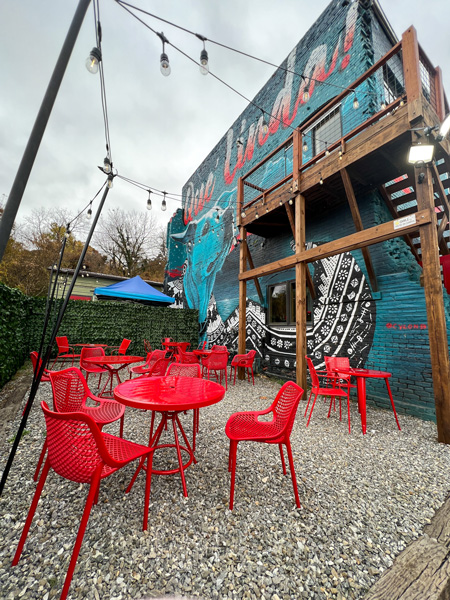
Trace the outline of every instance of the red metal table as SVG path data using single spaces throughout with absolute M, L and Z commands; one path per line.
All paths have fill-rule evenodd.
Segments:
M 166 341 L 162 341 L 161 343 L 165 350 L 168 352 L 169 356 L 172 356 L 176 354 L 179 347 L 183 352 L 187 351 L 187 347 L 190 345 L 189 342 L 182 342 Z
M 216 403 L 223 399 L 225 392 L 223 386 L 211 381 L 198 378 L 168 376 L 166 377 L 144 377 L 125 381 L 114 389 L 114 399 L 129 407 L 153 411 L 150 435 L 149 446 L 157 448 L 176 448 L 178 463 L 178 468 L 170 470 L 152 470 L 153 473 L 166 475 L 180 472 L 184 496 L 188 497 L 184 471 L 192 462 L 196 462 L 195 456 L 178 416 L 180 412 L 202 408 Z M 168 421 L 172 421 L 174 440 L 174 444 L 159 444 L 160 436 Z M 161 413 L 162 419 L 153 435 L 154 412 Z M 139 466 L 128 487 L 127 492 L 130 490 L 143 463 L 143 461 Z M 187 462 L 183 464 L 181 450 L 187 453 L 189 457 Z M 185 446 L 180 445 L 177 428 L 181 433 Z
M 203 358 L 208 356 L 211 354 L 211 350 L 204 350 L 197 349 L 193 350 L 194 355 L 200 357 L 198 358 Z
M 357 381 L 358 406 L 361 418 L 362 430 L 364 435 L 366 432 L 366 378 L 375 378 L 384 379 L 385 381 L 391 404 L 396 422 L 399 430 L 401 429 L 396 412 L 393 398 L 389 382 L 389 378 L 391 377 L 391 373 L 377 370 L 360 368 L 340 368 L 338 371 L 355 377 Z
M 112 355 L 104 356 L 89 357 L 85 359 L 85 362 L 104 367 L 108 370 L 108 377 L 106 382 L 101 391 L 98 395 L 102 398 L 109 383 L 109 389 L 110 397 L 112 397 L 113 392 L 112 388 L 114 377 L 116 377 L 119 385 L 121 382 L 119 371 L 131 364 L 144 361 L 145 357 L 140 356 L 116 355 Z

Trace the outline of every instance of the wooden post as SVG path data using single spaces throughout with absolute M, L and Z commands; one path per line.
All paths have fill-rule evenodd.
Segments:
M 402 36 L 402 47 L 403 67 L 408 108 L 408 117 L 410 122 L 412 122 L 423 114 L 421 102 L 421 82 L 420 75 L 419 52 L 417 37 L 417 33 L 414 27 L 411 26 Z
M 238 342 L 238 354 L 245 354 L 246 350 L 246 309 L 247 287 L 246 281 L 240 280 L 239 283 L 239 319 Z M 239 211 L 238 220 L 240 224 L 240 236 L 241 240 L 239 266 L 240 274 L 247 270 L 247 243 L 246 239 L 247 235 L 246 229 L 242 224 L 241 216 Z M 238 207 L 243 207 L 244 189 L 243 179 L 239 177 L 238 181 L 237 202 Z M 245 376 L 244 369 L 239 367 L 238 372 L 238 378 L 242 380 Z
M 296 381 L 298 385 L 304 389 L 304 396 L 306 396 L 306 362 L 305 358 L 306 352 L 306 273 L 307 267 L 306 263 L 302 261 L 297 263 L 295 268 L 296 274 L 296 281 L 295 285 L 296 293 Z M 295 253 L 298 254 L 305 251 L 305 243 L 306 239 L 305 226 L 305 197 L 298 192 L 299 188 L 300 167 L 302 163 L 302 136 L 298 129 L 293 132 L 293 193 L 297 192 L 295 200 Z
M 450 370 L 446 323 L 440 267 L 437 235 L 436 214 L 434 210 L 434 197 L 431 168 L 426 165 L 415 167 L 416 194 L 418 210 L 429 208 L 433 218 L 430 223 L 420 226 L 420 231 L 424 285 L 427 316 L 432 373 L 437 423 L 438 441 L 443 443 L 450 444 Z M 418 175 L 423 181 L 419 183 Z

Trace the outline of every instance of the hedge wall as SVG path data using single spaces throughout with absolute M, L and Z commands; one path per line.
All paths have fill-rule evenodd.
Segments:
M 109 345 L 119 345 L 124 337 L 133 340 L 127 353 L 145 356 L 143 340 L 147 339 L 154 348 L 160 348 L 162 337 L 171 337 L 176 341 L 189 341 L 193 347 L 197 347 L 199 339 L 198 330 L 198 310 L 162 308 L 127 302 L 102 301 L 96 302 L 69 301 L 63 320 L 59 329 L 59 335 L 67 335 L 70 343 L 105 343 Z M 28 298 L 19 291 L 0 284 L 0 388 L 10 379 L 24 362 L 30 351 L 38 349 L 44 323 L 46 298 Z

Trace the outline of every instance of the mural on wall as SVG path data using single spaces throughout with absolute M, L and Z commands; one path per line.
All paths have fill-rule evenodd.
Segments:
M 302 40 L 283 63 L 284 70 L 279 69 L 254 99 L 255 105 L 263 107 L 270 116 L 267 133 L 263 129 L 264 114 L 251 103 L 193 175 L 183 190 L 183 210 L 177 211 L 169 224 L 168 235 L 169 260 L 167 268 L 166 289 L 176 300 L 176 305 L 199 309 L 200 340 L 208 338 L 209 343 L 225 344 L 231 349 L 237 349 L 238 305 L 237 299 L 232 310 L 221 316 L 214 294 L 216 279 L 230 253 L 237 247 L 238 230 L 236 220 L 237 177 L 258 162 L 290 134 L 292 125 L 303 121 L 337 92 L 333 86 L 320 86 L 320 82 L 329 81 L 344 87 L 364 70 L 359 61 L 351 60 L 352 53 L 356 51 L 356 35 L 359 13 L 363 10 L 357 0 L 344 7 L 342 2 L 332 2 Z M 308 334 L 308 345 L 313 339 L 316 359 L 330 348 L 339 349 L 335 339 L 338 334 L 337 328 L 343 327 L 345 342 L 339 350 L 350 354 L 352 348 L 362 352 L 361 357 L 366 355 L 364 348 L 370 346 L 370 328 L 357 319 L 364 313 L 362 299 L 370 291 L 356 265 L 350 266 L 351 256 L 346 254 L 348 262 L 327 260 L 318 270 L 325 269 L 332 280 L 319 296 L 323 303 L 316 302 L 314 328 Z M 295 367 L 295 331 L 275 331 L 266 325 L 265 307 L 253 298 L 247 301 L 247 348 L 254 348 L 266 364 L 291 369 Z M 270 161 L 255 183 L 263 187 L 268 187 L 292 170 L 292 158 L 286 156 Z M 337 309 L 337 290 L 344 280 L 341 296 L 348 296 L 346 304 Z M 230 273 L 230 287 L 238 287 L 237 273 Z M 330 267 L 346 275 L 332 277 Z M 338 317 L 340 322 L 332 325 L 331 320 Z M 359 281 L 357 289 L 353 290 L 352 283 Z M 326 285 L 321 280 L 318 289 Z M 347 306 L 353 306 L 352 311 L 347 312 Z M 350 270 L 353 276 L 347 281 Z M 366 341 L 365 346 L 357 336 Z M 366 307 L 369 314 L 372 307 Z

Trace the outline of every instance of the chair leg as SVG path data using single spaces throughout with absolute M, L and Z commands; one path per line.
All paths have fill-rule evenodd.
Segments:
M 235 482 L 236 462 L 237 446 L 238 442 L 234 440 L 230 440 L 230 448 L 231 470 L 230 495 L 229 509 L 233 511 L 234 497 Z
M 294 494 L 297 508 L 300 508 L 301 506 L 299 498 L 298 489 L 295 472 L 292 453 L 290 442 L 289 438 L 286 442 L 286 446 L 287 450 L 288 458 L 291 474 L 294 491 Z
M 254 382 L 254 375 L 253 368 L 252 366 L 250 367 L 251 373 L 252 378 L 253 386 L 255 385 Z
M 27 517 L 19 542 L 17 549 L 12 562 L 12 567 L 18 564 L 23 548 L 25 542 L 40 498 L 41 493 L 45 483 L 50 467 L 50 463 L 48 457 L 47 458 L 34 495 Z
M 351 432 L 350 413 L 350 397 L 348 392 L 347 399 L 348 417 L 348 423 L 349 435 Z
M 318 394 L 315 394 L 311 409 L 307 423 L 306 427 L 307 425 L 307 428 L 311 419 L 312 414 L 315 404 Z M 309 405 L 309 402 L 308 403 Z
M 308 400 L 307 406 L 306 406 L 304 414 L 304 416 L 305 418 L 308 411 L 309 406 L 312 394 L 313 394 L 313 391 L 311 390 Z
M 287 474 L 286 469 L 286 467 L 283 452 L 282 445 L 280 442 L 279 447 L 280 455 L 282 464 L 283 472 L 284 476 L 285 475 Z
M 94 499 L 98 491 L 100 482 L 101 464 L 95 472 L 92 480 L 90 486 L 78 532 L 75 544 L 72 553 L 72 555 L 62 591 L 60 600 L 65 600 L 67 596 L 80 550 L 90 513 Z
M 143 525 L 143 531 L 147 530 L 148 526 L 148 516 L 150 493 L 151 488 L 152 466 L 154 453 L 153 451 L 148 454 L 147 463 L 146 483 L 145 488 L 144 510 Z
M 47 439 L 45 439 L 41 453 L 37 464 L 35 472 L 33 476 L 33 480 L 36 481 L 38 480 L 39 474 L 43 460 L 44 459 L 47 448 Z
M 124 420 L 124 413 L 121 418 L 120 421 L 120 438 L 123 438 Z

